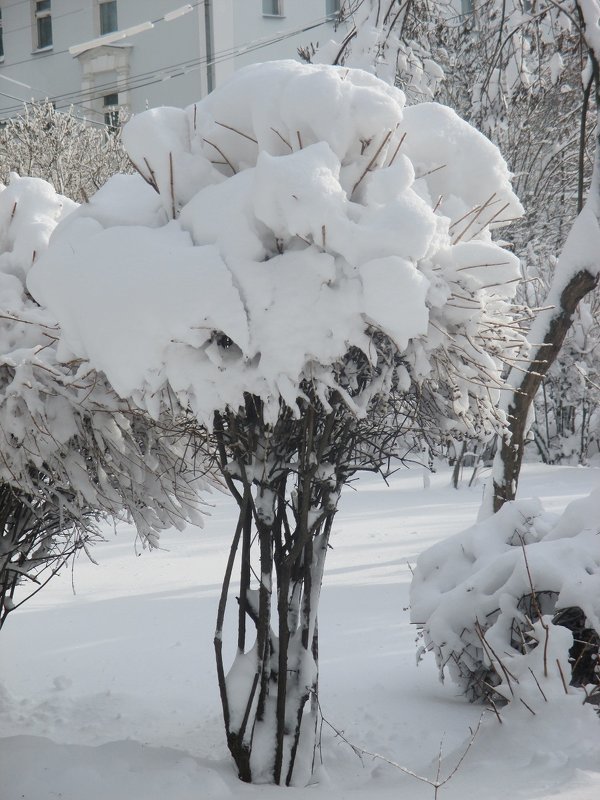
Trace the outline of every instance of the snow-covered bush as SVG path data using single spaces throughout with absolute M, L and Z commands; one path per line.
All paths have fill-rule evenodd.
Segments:
M 61 356 L 83 360 L 105 373 L 119 395 L 155 415 L 176 399 L 195 421 L 197 445 L 210 450 L 240 508 L 214 634 L 217 668 L 229 747 L 243 780 L 286 782 L 309 780 L 315 739 L 318 646 L 317 608 L 326 551 L 341 489 L 357 470 L 381 470 L 390 459 L 467 432 L 492 433 L 503 421 L 497 413 L 502 355 L 515 344 L 510 303 L 518 273 L 517 260 L 492 242 L 489 228 L 521 213 L 505 165 L 494 146 L 447 108 L 428 103 L 404 109 L 404 94 L 360 70 L 279 62 L 241 69 L 229 82 L 189 109 L 157 108 L 131 120 L 122 138 L 141 176 L 116 176 L 57 229 L 50 248 L 29 274 L 28 289 L 61 320 Z M 223 625 L 229 585 L 235 563 L 240 567 L 237 655 L 227 676 L 223 657 Z
M 566 691 L 568 682 L 591 689 L 596 695 L 600 677 L 596 668 L 600 639 L 600 488 L 586 498 L 572 502 L 560 517 L 543 511 L 538 500 L 524 500 L 508 503 L 493 516 L 427 550 L 418 559 L 411 589 L 411 617 L 424 634 L 423 650 L 433 650 L 442 680 L 446 671 L 469 700 L 507 701 L 516 698 L 532 704 L 532 693 L 541 702 L 549 681 L 558 684 L 560 693 Z
M 72 201 L 55 193 L 49 184 L 37 178 L 20 178 L 13 174 L 9 187 L 0 187 L 0 419 L 0 628 L 7 614 L 28 597 L 27 587 L 34 591 L 57 571 L 73 553 L 95 538 L 98 518 L 128 512 L 142 537 L 152 545 L 158 529 L 182 523 L 195 515 L 195 493 L 184 474 L 179 474 L 184 448 L 172 432 L 162 430 L 117 397 L 101 376 L 80 360 L 59 359 L 60 330 L 54 317 L 29 296 L 24 284 L 29 269 L 46 248 L 52 231 L 76 207 Z
M 40 103 L 29 103 L 24 106 L 22 113 L 9 119 L 0 130 L 0 181 L 7 182 L 12 171 L 22 176 L 41 178 L 50 182 L 57 192 L 78 202 L 85 201 L 113 175 L 118 172 L 133 171 L 120 140 L 120 132 L 95 126 L 75 116 L 73 111 L 57 111 L 51 103 L 47 101 Z

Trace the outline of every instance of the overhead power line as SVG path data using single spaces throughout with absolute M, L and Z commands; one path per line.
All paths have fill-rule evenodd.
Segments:
M 237 56 L 256 51 L 309 31 L 324 26 L 332 21 L 328 18 L 322 18 L 299 28 L 285 32 L 273 37 L 256 39 L 238 46 L 217 52 L 212 60 L 202 57 L 196 58 L 157 68 L 150 71 L 129 77 L 125 82 L 118 84 L 113 80 L 99 84 L 87 90 L 79 90 L 53 95 L 50 99 L 56 104 L 57 108 L 63 108 L 70 105 L 76 105 L 102 98 L 108 90 L 117 88 L 121 91 L 133 91 L 168 80 L 182 76 L 207 64 L 216 64 L 231 60 Z M 1 109 L 3 118 L 9 117 L 20 110 L 23 101 L 18 105 Z
M 5 41 L 11 35 L 22 30 L 27 30 L 31 29 L 31 22 L 29 24 L 15 28 L 8 29 L 3 26 L 3 37 Z M 87 10 L 83 8 L 79 8 L 74 10 L 60 14 L 52 14 L 52 21 L 59 19 L 81 13 Z M 6 7 L 5 5 L 3 11 Z
M 27 63 L 36 62 L 61 55 L 70 54 L 70 48 L 65 48 L 61 50 L 52 49 L 45 53 L 41 52 L 18 61 L 14 61 L 6 65 L 12 67 Z M 172 14 L 181 11 L 179 7 L 172 12 L 168 12 L 163 16 L 142 24 L 151 28 L 164 21 L 170 21 L 178 17 L 172 17 Z M 52 19 L 58 19 L 85 10 L 82 8 L 59 15 L 52 14 Z M 191 10 L 205 4 L 206 0 L 195 0 L 187 5 L 192 6 Z M 103 44 L 109 44 L 111 34 L 107 34 L 104 38 Z M 30 0 L 18 0 L 11 5 L 18 5 L 24 2 L 30 2 Z M 4 33 L 12 33 L 25 28 L 18 28 Z M 11 6 L 2 6 L 3 10 Z M 133 28 L 138 26 L 131 26 Z
M 169 12 L 162 17 L 155 20 L 146 21 L 124 29 L 112 32 L 80 44 L 69 47 L 69 54 L 76 56 L 91 49 L 108 45 L 151 29 L 159 22 L 169 22 L 179 18 L 191 12 L 199 3 L 193 4 L 188 4 Z

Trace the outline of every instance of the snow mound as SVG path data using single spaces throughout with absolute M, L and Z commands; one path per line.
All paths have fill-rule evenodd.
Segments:
M 519 272 L 516 258 L 490 241 L 489 225 L 521 212 L 506 165 L 493 145 L 449 110 L 432 104 L 405 110 L 403 93 L 364 71 L 280 61 L 241 69 L 229 82 L 189 109 L 159 108 L 137 116 L 124 128 L 123 141 L 142 179 L 116 177 L 57 229 L 50 249 L 30 273 L 28 287 L 61 320 L 61 357 L 83 359 L 106 374 L 117 392 L 154 414 L 174 396 L 210 429 L 215 411 L 241 408 L 248 393 L 262 400 L 266 419 L 276 419 L 282 401 L 296 413 L 304 382 L 311 381 L 325 406 L 330 392 L 341 391 L 359 417 L 367 406 L 340 377 L 340 363 L 354 349 L 375 366 L 379 356 L 372 342 L 377 334 L 385 337 L 402 357 L 394 379 L 404 392 L 427 381 L 440 393 L 443 419 L 459 418 L 461 430 L 495 420 L 501 353 L 510 349 L 509 304 Z M 438 159 L 448 161 L 444 178 Z
M 442 680 L 446 671 L 469 699 L 518 700 L 535 710 L 553 696 L 575 691 L 567 685 L 586 686 L 596 696 L 600 678 L 596 665 L 600 640 L 600 487 L 585 498 L 572 502 L 559 517 L 545 512 L 538 501 L 524 500 L 506 504 L 497 514 L 425 551 L 418 560 L 411 589 L 411 618 L 423 632 L 425 650 L 433 650 Z

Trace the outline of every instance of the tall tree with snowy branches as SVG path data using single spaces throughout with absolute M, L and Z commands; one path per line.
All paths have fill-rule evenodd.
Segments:
M 518 371 L 513 369 L 506 380 L 510 391 L 503 400 L 509 419 L 509 431 L 502 438 L 494 465 L 490 495 L 494 512 L 516 495 L 533 400 L 545 376 L 558 357 L 580 301 L 597 287 L 600 274 L 600 260 L 598 256 L 599 237 L 600 199 L 598 187 L 599 154 L 598 133 L 600 126 L 596 125 L 596 141 L 593 171 L 587 198 L 571 227 L 557 262 L 544 303 L 544 308 L 538 315 L 528 335 L 531 345 L 528 360 Z M 557 6 L 556 13 L 572 16 L 576 13 L 582 42 L 587 49 L 587 65 L 583 77 L 585 87 L 581 115 L 581 153 L 585 145 L 585 127 L 589 98 L 593 97 L 596 110 L 600 109 L 600 73 L 599 69 L 600 37 L 598 33 L 600 4 L 583 0 L 571 6 Z M 580 163 L 580 205 L 583 182 L 583 163 Z
M 509 372 L 504 404 L 510 424 L 501 441 L 489 497 L 495 510 L 515 495 L 526 440 L 532 424 L 532 404 L 542 384 L 547 392 L 538 404 L 547 422 L 534 427 L 541 455 L 550 460 L 550 427 L 569 419 L 565 433 L 573 435 L 577 418 L 578 452 L 586 453 L 593 419 L 589 396 L 593 389 L 594 324 L 585 310 L 577 312 L 579 301 L 597 286 L 596 268 L 584 269 L 565 284 L 565 254 L 558 259 L 561 249 L 573 249 L 566 241 L 569 230 L 582 207 L 594 157 L 597 65 L 590 50 L 583 8 L 572 0 L 524 4 L 517 0 L 483 0 L 458 9 L 449 4 L 431 4 L 415 19 L 415 3 L 362 0 L 344 4 L 343 17 L 352 24 L 349 32 L 319 49 L 312 60 L 336 60 L 351 66 L 361 66 L 406 89 L 410 98 L 433 92 L 496 142 L 507 156 L 515 174 L 515 188 L 526 205 L 526 214 L 503 233 L 522 260 L 524 281 L 521 296 L 524 304 L 545 308 L 529 332 L 530 352 L 520 354 Z M 545 380 L 554 363 L 558 363 L 551 374 L 569 371 L 571 391 L 565 395 L 565 378 Z M 443 65 L 445 80 L 431 82 L 431 62 Z M 577 326 L 568 342 L 564 365 L 559 356 L 576 312 Z M 570 399 L 584 409 L 563 408 Z M 573 355 L 582 363 L 574 377 Z M 554 411 L 555 419 L 548 423 L 548 414 Z M 583 85 L 578 88 L 583 69 Z
M 124 143 L 141 176 L 117 176 L 62 226 L 60 235 L 29 275 L 28 289 L 58 315 L 66 349 L 105 373 L 120 396 L 155 414 L 176 400 L 187 412 L 199 451 L 211 454 L 239 507 L 218 612 L 214 646 L 228 744 L 242 780 L 286 784 L 308 782 L 313 767 L 318 715 L 318 604 L 326 552 L 342 489 L 356 472 L 385 470 L 391 458 L 411 458 L 416 448 L 434 447 L 451 435 L 499 430 L 504 420 L 498 411 L 502 351 L 516 346 L 511 303 L 519 262 L 491 241 L 489 227 L 521 212 L 497 148 L 448 109 L 431 103 L 405 107 L 403 93 L 360 70 L 279 62 L 242 69 L 225 85 L 188 110 L 156 109 L 134 118 L 124 130 Z M 233 570 L 239 568 L 238 627 L 231 668 L 227 672 L 226 607 Z M 470 210 L 493 196 L 476 217 Z
M 364 69 L 385 81 L 402 89 L 410 104 L 434 99 L 444 75 L 443 64 L 447 58 L 447 53 L 441 46 L 440 34 L 442 21 L 447 15 L 446 6 L 427 0 L 344 0 L 340 7 L 338 36 L 318 47 L 310 46 L 299 49 L 299 54 L 304 61 Z

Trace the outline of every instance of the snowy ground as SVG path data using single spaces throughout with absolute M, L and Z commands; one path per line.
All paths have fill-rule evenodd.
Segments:
M 282 796 L 288 790 L 296 800 L 331 798 L 391 800 L 434 798 L 433 788 L 371 757 L 362 761 L 324 726 L 318 786 L 295 790 L 247 786 L 238 782 L 226 751 L 213 664 L 212 637 L 219 586 L 235 510 L 226 497 L 217 498 L 212 518 L 203 532 L 192 529 L 163 537 L 164 551 L 135 555 L 132 532 L 124 528 L 96 550 L 99 567 L 83 559 L 9 619 L 0 641 L 0 800 L 212 800 Z M 432 477 L 431 487 L 425 490 L 420 469 L 396 475 L 388 487 L 372 478 L 361 481 L 359 491 L 347 490 L 336 525 L 321 604 L 321 699 L 324 716 L 356 745 L 378 752 L 428 777 L 435 774 L 442 739 L 442 775 L 453 769 L 482 710 L 464 703 L 451 686 L 439 685 L 432 658 L 415 667 L 415 631 L 408 623 L 409 564 L 429 544 L 474 522 L 481 488 L 451 490 L 447 469 Z M 459 771 L 439 792 L 439 800 L 521 798 L 525 799 L 596 800 L 600 795 L 600 723 L 590 709 L 569 701 L 549 703 L 544 714 L 533 717 L 524 708 L 504 711 L 502 726 L 493 715 L 486 717 Z M 540 495 L 551 510 L 559 511 L 572 498 L 589 492 L 600 480 L 600 469 L 528 466 L 522 480 L 521 496 Z

